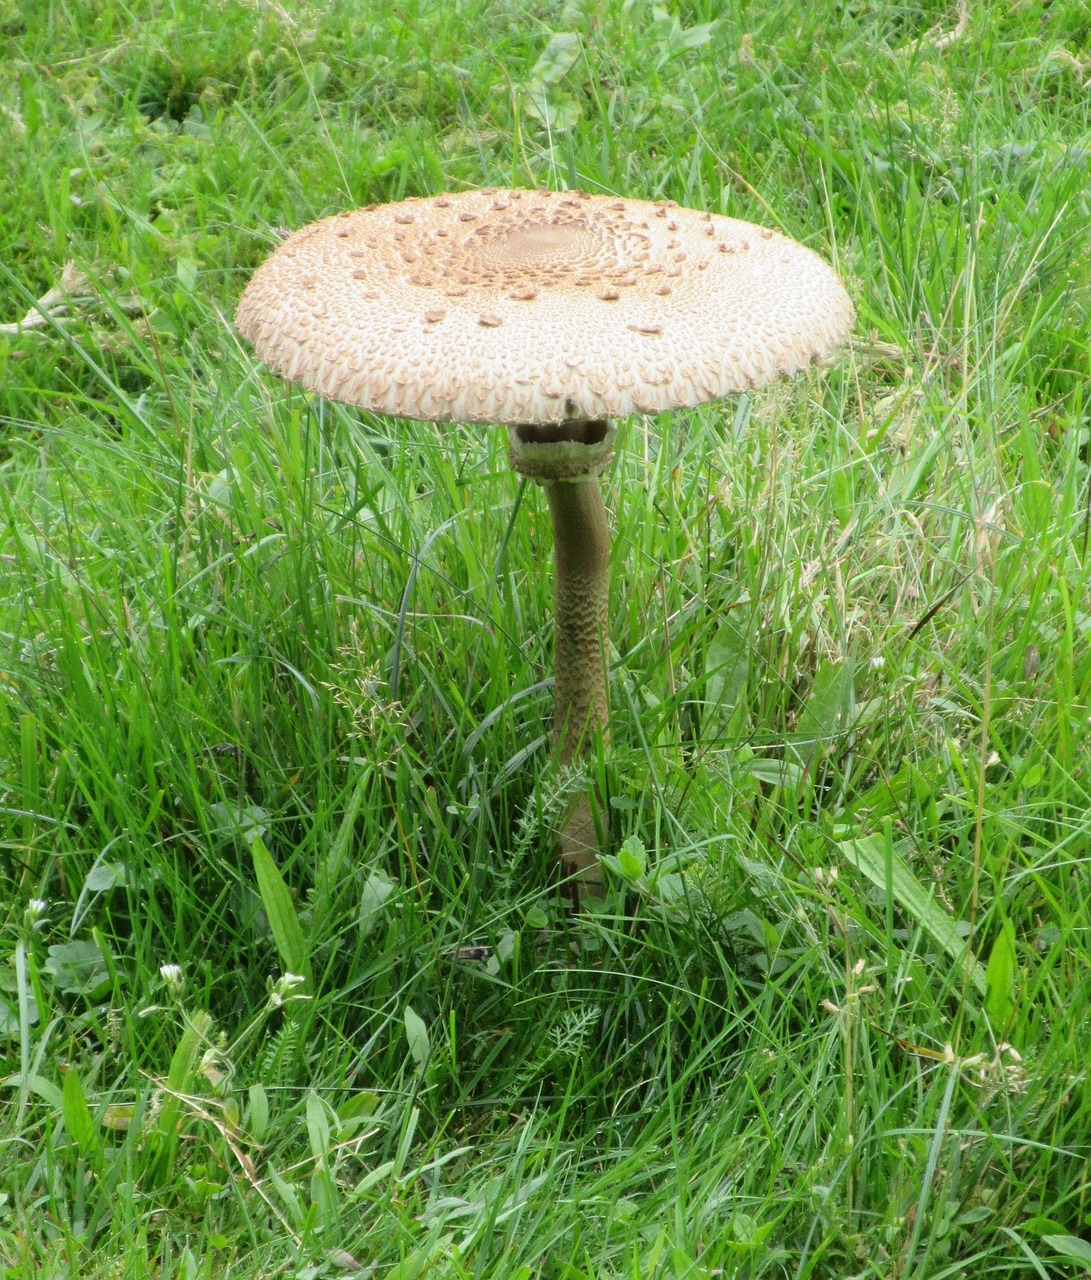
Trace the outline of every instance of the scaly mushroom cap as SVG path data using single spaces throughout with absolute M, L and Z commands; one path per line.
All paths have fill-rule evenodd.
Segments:
M 848 335 L 854 310 L 835 272 L 816 254 L 770 229 L 673 205 L 571 193 L 494 190 L 444 195 L 346 212 L 311 224 L 288 238 L 256 272 L 240 300 L 235 322 L 263 360 L 284 376 L 327 398 L 410 418 L 517 424 L 607 418 L 687 406 L 764 384 L 824 358 Z

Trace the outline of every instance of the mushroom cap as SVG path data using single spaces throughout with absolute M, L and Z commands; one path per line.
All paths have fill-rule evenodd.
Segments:
M 674 205 L 572 193 L 489 189 L 357 209 L 321 220 L 294 233 L 258 268 L 241 297 L 235 322 L 263 360 L 285 377 L 321 395 L 386 414 L 422 419 L 518 424 L 606 418 L 689 406 L 767 383 L 823 359 L 847 336 L 855 315 L 850 300 L 835 272 L 818 255 L 771 229 Z

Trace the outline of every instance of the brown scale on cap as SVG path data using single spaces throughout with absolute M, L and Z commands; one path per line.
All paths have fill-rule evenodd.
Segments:
M 773 231 L 665 202 L 649 203 L 573 193 L 562 195 L 514 191 L 461 193 L 350 212 L 318 222 L 291 236 L 256 272 L 241 300 L 236 322 L 267 363 L 324 396 L 374 409 L 442 420 L 524 423 L 561 421 L 575 405 L 576 416 L 592 420 L 686 406 L 796 372 L 831 352 L 851 328 L 853 309 L 835 273 L 816 255 Z M 652 329 L 671 373 L 648 383 L 639 373 Z M 421 320 L 441 295 L 448 305 L 443 326 Z M 583 358 L 579 375 L 565 362 L 575 353 Z M 564 398 L 544 394 L 561 384 L 568 388 Z

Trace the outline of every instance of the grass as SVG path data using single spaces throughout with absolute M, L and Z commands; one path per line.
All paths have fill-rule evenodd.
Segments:
M 1091 22 L 1080 0 L 963 7 L 932 3 L 504 3 L 300 3 L 0 2 L 0 322 L 33 321 L 0 334 L 0 1267 L 6 1277 L 418 1277 L 1077 1277 L 1091 1274 L 1091 648 L 1088 644 Z M 845 357 L 797 383 L 689 413 L 623 423 L 606 494 L 615 527 L 613 749 L 594 766 L 611 798 L 611 888 L 602 909 L 568 920 L 549 878 L 549 830 L 568 784 L 547 770 L 550 579 L 545 504 L 510 475 L 498 432 L 391 422 L 315 401 L 261 371 L 230 325 L 235 298 L 276 231 L 351 204 L 502 182 L 661 196 L 778 226 L 837 262 L 860 313 Z M 35 311 L 69 264 L 66 301 Z

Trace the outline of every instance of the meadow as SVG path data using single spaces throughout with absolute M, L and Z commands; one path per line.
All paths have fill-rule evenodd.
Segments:
M 0 1276 L 80 1277 L 648 1280 L 1091 1276 L 1091 34 L 1086 0 L 679 0 L 0 0 Z M 693 410 L 625 420 L 605 487 L 616 547 L 610 612 L 612 745 L 575 778 L 550 769 L 551 539 L 543 496 L 510 472 L 502 430 L 394 421 L 309 396 L 264 370 L 231 322 L 242 286 L 286 230 L 352 205 L 485 186 L 575 189 L 681 203 L 779 228 L 837 266 L 858 311 L 853 339 L 825 366 L 791 382 Z M 573 915 L 551 872 L 552 833 L 573 789 L 591 782 L 607 799 L 606 897 Z

